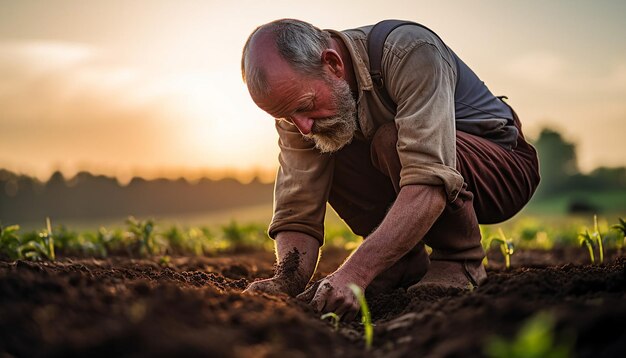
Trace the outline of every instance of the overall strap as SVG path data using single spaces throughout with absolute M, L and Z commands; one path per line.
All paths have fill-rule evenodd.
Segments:
M 370 66 L 370 73 L 374 86 L 375 90 L 383 102 L 386 108 L 395 114 L 397 106 L 390 97 L 384 86 L 384 80 L 382 72 L 382 59 L 385 40 L 391 32 L 398 27 L 404 25 L 414 25 L 419 26 L 438 36 L 436 33 L 424 26 L 415 22 L 400 20 L 384 20 L 375 24 L 369 33 L 367 38 L 368 54 Z

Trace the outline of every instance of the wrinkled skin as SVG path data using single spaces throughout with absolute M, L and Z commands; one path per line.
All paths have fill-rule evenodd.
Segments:
M 313 308 L 319 312 L 333 312 L 339 316 L 342 321 L 351 321 L 355 319 L 359 312 L 360 306 L 357 299 L 352 291 L 347 285 L 354 282 L 342 275 L 336 273 L 318 281 L 298 296 L 297 298 L 310 304 Z M 362 290 L 365 288 L 360 286 Z

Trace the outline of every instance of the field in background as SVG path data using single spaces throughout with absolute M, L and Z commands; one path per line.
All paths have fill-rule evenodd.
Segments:
M 613 216 L 626 213 L 626 190 L 608 190 L 604 191 L 576 191 L 557 195 L 548 199 L 538 200 L 532 200 L 522 211 L 519 215 L 542 216 L 546 215 L 553 216 L 566 216 L 573 211 L 580 210 L 593 214 Z
M 158 216 L 137 216 L 138 219 L 153 219 L 163 226 L 177 225 L 190 227 L 195 226 L 218 227 L 222 226 L 234 221 L 240 223 L 251 224 L 263 226 L 267 226 L 271 220 L 272 214 L 272 204 L 264 204 L 260 205 L 248 206 L 230 210 L 201 212 L 197 213 L 189 214 Z M 58 223 L 79 231 L 86 230 L 96 230 L 100 227 L 104 227 L 111 228 L 122 225 L 126 217 L 123 216 L 90 220 L 62 220 Z M 330 226 L 343 225 L 342 221 L 330 207 L 328 207 L 326 221 Z M 42 228 L 45 223 L 45 218 L 42 218 L 40 222 L 29 222 L 20 224 L 21 228 L 25 230 L 34 230 Z M 54 217 L 51 217 L 52 221 L 56 221 Z
M 258 205 L 235 210 L 215 211 L 202 214 L 155 217 L 126 217 L 76 222 L 51 219 L 50 230 L 46 226 L 46 222 L 20 225 L 14 239 L 7 239 L 11 234 L 5 233 L 0 241 L 0 253 L 11 258 L 27 258 L 29 254 L 35 259 L 54 257 L 55 251 L 62 256 L 87 256 L 106 257 L 112 255 L 139 257 L 166 255 L 207 255 L 211 256 L 251 249 L 273 250 L 273 243 L 267 236 L 267 226 L 271 218 L 272 205 Z M 581 245 L 581 236 L 586 233 L 596 240 L 593 250 L 600 250 L 596 238 L 600 237 L 605 247 L 621 251 L 625 244 L 624 236 L 613 228 L 625 215 L 617 211 L 606 214 L 585 213 L 576 215 L 550 214 L 532 214 L 531 208 L 502 223 L 481 226 L 483 245 L 487 251 L 504 248 L 495 242 L 508 242 L 517 250 L 533 249 L 548 250 L 561 247 L 570 247 L 585 250 Z M 329 206 L 326 221 L 325 246 L 351 250 L 357 247 L 362 238 L 353 233 Z M 560 203 L 556 202 L 548 205 L 554 207 Z M 597 216 L 597 228 L 593 218 Z
M 547 224 L 551 222 L 562 223 L 566 221 L 579 222 L 590 221 L 594 213 L 613 222 L 619 217 L 626 217 L 626 190 L 596 193 L 592 192 L 581 192 L 559 196 L 550 199 L 538 201 L 533 201 L 516 216 L 500 225 L 508 227 L 523 219 L 530 218 L 538 218 Z M 141 219 L 154 219 L 162 225 L 198 226 L 217 227 L 233 222 L 266 225 L 270 222 L 272 215 L 272 205 L 268 203 L 225 210 L 215 210 L 190 214 L 171 215 L 137 216 Z M 96 230 L 102 226 L 109 228 L 121 225 L 127 216 L 114 217 L 88 220 L 63 220 L 59 223 L 77 230 Z M 326 223 L 331 227 L 345 225 L 330 206 L 327 206 Z M 574 202 L 585 202 L 592 206 L 588 212 L 575 214 L 568 213 L 569 206 Z M 40 228 L 46 223 L 43 216 L 40 221 L 19 223 L 23 230 L 35 230 Z M 13 223 L 3 222 L 4 226 Z M 50 218 L 56 222 L 55 217 Z

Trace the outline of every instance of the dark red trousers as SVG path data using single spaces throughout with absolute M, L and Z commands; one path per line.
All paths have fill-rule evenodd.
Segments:
M 486 139 L 459 131 L 456 134 L 457 169 L 464 178 L 465 184 L 456 200 L 448 204 L 423 241 L 434 249 L 430 259 L 469 260 L 483 259 L 484 254 L 480 242 L 479 224 L 492 224 L 507 220 L 520 211 L 530 199 L 539 183 L 538 162 L 536 151 L 524 138 L 518 116 L 513 112 L 516 125 L 520 132 L 515 150 L 508 150 Z M 401 167 L 396 148 L 397 132 L 394 122 L 380 127 L 371 142 L 354 141 L 336 154 L 334 174 L 329 200 L 332 207 L 356 234 L 366 237 L 381 223 L 398 194 Z

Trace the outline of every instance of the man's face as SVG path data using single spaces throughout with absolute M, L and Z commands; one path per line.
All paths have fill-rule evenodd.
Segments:
M 271 93 L 263 98 L 254 98 L 257 105 L 271 115 L 294 124 L 305 137 L 315 142 L 316 147 L 322 152 L 327 153 L 336 152 L 352 141 L 356 128 L 356 102 L 352 96 L 348 83 L 344 80 L 326 72 L 321 78 L 312 78 L 290 71 L 286 71 L 281 74 L 281 78 L 271 81 Z
M 325 81 L 329 89 L 329 95 L 332 103 L 335 108 L 335 114 L 328 117 L 318 118 L 313 120 L 310 133 L 303 135 L 315 142 L 317 148 L 324 153 L 331 153 L 339 150 L 352 141 L 356 128 L 356 104 L 349 87 L 346 81 L 325 76 Z

